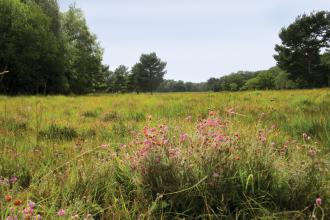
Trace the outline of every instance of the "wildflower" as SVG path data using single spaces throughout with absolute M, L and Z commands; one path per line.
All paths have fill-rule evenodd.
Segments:
M 93 219 L 93 218 L 92 214 L 87 214 L 85 220 L 89 220 Z
M 13 199 L 12 198 L 10 195 L 6 195 L 5 197 L 5 201 L 8 202 L 9 202 Z
M 311 148 L 308 152 L 308 154 L 310 157 L 314 157 L 316 154 L 316 150 L 312 149 Z
M 36 205 L 33 201 L 29 200 L 28 202 L 28 206 L 32 209 L 34 209 Z
M 207 120 L 207 125 L 211 127 L 215 127 L 217 124 L 218 123 L 214 120 L 210 119 Z
M 18 220 L 17 216 L 15 215 L 11 215 L 7 217 L 6 220 Z
M 120 148 L 126 148 L 128 146 L 126 144 L 122 144 L 121 143 Z
M 236 132 L 235 132 L 234 136 L 235 136 L 238 141 L 240 138 L 240 134 Z
M 184 119 L 188 122 L 191 122 L 192 120 L 192 116 L 188 116 Z
M 315 203 L 319 206 L 323 205 L 322 204 L 322 198 L 321 200 L 320 196 L 317 196 L 316 200 L 315 198 Z
M 18 179 L 14 174 L 9 180 L 9 183 L 12 184 L 16 183 Z
M 57 213 L 58 216 L 61 217 L 65 216 L 66 212 L 64 209 L 60 209 Z
M 79 219 L 79 215 L 77 214 L 72 216 L 71 215 L 71 219 Z
M 153 144 L 152 143 L 150 140 L 146 139 L 145 139 L 143 143 L 143 144 L 145 147 L 149 147 Z
M 82 144 L 80 139 L 78 139 L 75 143 L 76 148 L 77 147 L 80 147 L 81 145 Z
M 215 116 L 216 114 L 216 112 L 214 111 L 209 111 L 209 116 Z
M 234 108 L 230 108 L 226 110 L 227 113 L 231 115 L 234 114 L 235 114 L 235 112 Z
M 302 135 L 304 140 L 306 141 L 311 139 L 311 138 L 307 133 L 303 133 Z
M 167 145 L 169 142 L 169 140 L 164 138 L 163 140 L 162 138 L 162 143 L 163 145 Z
M 24 219 L 31 219 L 34 213 L 34 210 L 29 207 L 26 207 L 23 211 L 23 215 Z
M 108 148 L 110 146 L 107 144 L 103 144 L 99 147 L 104 148 Z
M 18 206 L 22 205 L 23 201 L 22 203 L 22 200 L 16 199 L 18 200 L 15 200 L 13 204 L 15 205 L 13 206 Z
M 181 143 L 185 141 L 188 137 L 189 136 L 185 133 L 184 133 L 180 135 L 179 139 Z
M 223 135 L 217 135 L 214 140 L 217 142 L 221 142 L 225 140 L 223 139 L 225 139 Z
M 169 157 L 172 158 L 176 157 L 179 153 L 179 150 L 176 148 L 170 148 L 168 152 L 169 153 Z
M 34 220 L 42 220 L 42 216 L 39 214 L 35 216 Z
M 8 179 L 1 176 L 0 177 L 0 185 L 10 186 L 9 185 L 9 180 Z
M 258 136 L 260 137 L 258 137 L 260 141 L 264 144 L 265 144 L 267 140 L 266 136 L 263 131 L 259 131 Z

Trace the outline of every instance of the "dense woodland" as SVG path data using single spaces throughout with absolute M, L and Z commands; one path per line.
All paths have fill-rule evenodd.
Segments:
M 123 93 L 128 92 L 171 92 L 194 91 L 235 91 L 257 89 L 282 89 L 328 87 L 330 83 L 330 12 L 325 11 L 315 12 L 298 16 L 294 22 L 287 27 L 281 29 L 279 35 L 282 43 L 275 46 L 275 59 L 278 65 L 269 69 L 255 72 L 241 71 L 217 78 L 210 78 L 207 82 L 197 83 L 169 80 L 163 80 L 166 73 L 166 63 L 157 57 L 156 53 L 142 54 L 138 62 L 131 68 L 122 65 L 113 70 L 102 63 L 103 57 L 103 49 L 97 39 L 96 35 L 89 30 L 83 12 L 73 4 L 67 12 L 60 12 L 57 0 L 0 0 L 0 92 L 4 94 L 81 94 L 99 92 Z

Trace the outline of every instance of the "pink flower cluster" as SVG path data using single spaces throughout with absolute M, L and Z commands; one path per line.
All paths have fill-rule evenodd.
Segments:
M 140 161 L 147 156 L 151 152 L 160 151 L 164 151 L 168 157 L 172 158 L 178 156 L 179 152 L 179 149 L 175 147 L 171 144 L 169 139 L 168 134 L 169 129 L 167 125 L 162 124 L 157 127 L 145 127 L 142 132 L 137 134 L 135 139 L 127 146 L 136 148 L 135 155 L 131 157 L 131 165 L 134 170 L 138 166 Z M 185 133 L 179 136 L 180 142 L 184 142 L 188 137 Z
M 238 132 L 237 132 L 232 135 L 228 134 L 227 127 L 228 129 L 228 122 L 221 119 L 221 118 L 217 117 L 217 115 L 214 111 L 210 111 L 209 116 L 208 118 L 204 119 L 198 121 L 196 126 L 197 132 L 197 143 L 200 143 L 200 146 L 204 146 L 203 147 L 207 146 L 214 147 L 218 148 L 222 146 L 229 145 L 233 144 L 240 140 L 240 136 Z
M 42 216 L 41 215 L 36 213 L 35 210 L 36 205 L 33 201 L 29 200 L 27 203 L 27 205 L 23 210 L 21 213 L 22 213 L 22 219 L 27 219 L 32 220 L 30 219 L 37 220 L 41 220 L 42 218 Z M 8 220 L 17 220 L 18 218 L 16 214 L 15 213 L 15 209 L 13 208 L 10 209 L 10 215 L 5 219 Z M 17 203 L 17 205 L 21 205 L 19 204 Z
M 138 134 L 132 143 L 128 144 L 134 149 L 136 149 L 134 154 L 130 159 L 132 168 L 137 168 L 143 159 L 152 152 L 163 152 L 169 158 L 177 158 L 182 150 L 186 148 L 189 152 L 199 148 L 206 151 L 209 147 L 217 149 L 223 146 L 227 149 L 231 148 L 231 153 L 234 152 L 238 142 L 241 138 L 238 132 L 231 134 L 228 133 L 228 122 L 218 117 L 216 111 L 210 111 L 207 118 L 197 121 L 196 128 L 196 133 L 190 136 L 188 133 L 184 132 L 179 133 L 178 138 L 174 136 L 169 137 L 169 128 L 165 125 L 160 125 L 157 127 L 145 127 L 142 133 Z M 189 121 L 192 119 L 188 116 L 185 120 Z M 160 158 L 156 158 L 156 162 L 160 162 Z
M 5 177 L 0 176 L 0 185 L 9 186 L 14 184 L 18 181 L 18 177 L 16 175 L 12 175 L 12 176 L 8 178 L 3 178 Z

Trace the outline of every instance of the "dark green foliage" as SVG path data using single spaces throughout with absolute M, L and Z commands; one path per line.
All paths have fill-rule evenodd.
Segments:
M 5 129 L 19 133 L 23 132 L 23 131 L 27 130 L 28 126 L 26 125 L 28 124 L 27 120 L 22 119 L 8 118 L 7 119 L 2 117 L 0 117 L 0 122 L 3 128 L 7 128 Z
M 99 113 L 97 110 L 93 110 L 95 111 L 87 111 L 82 113 L 83 116 L 86 117 L 94 118 L 98 117 Z
M 304 14 L 297 17 L 295 21 L 287 27 L 283 27 L 279 35 L 282 41 L 282 45 L 276 45 L 275 49 L 277 53 L 274 57 L 280 67 L 288 72 L 291 79 L 298 83 L 299 87 L 321 87 L 329 85 L 330 67 L 322 61 L 321 56 L 322 58 L 321 50 L 330 48 L 330 13 L 326 11 L 322 11 L 318 12 L 314 12 L 309 15 Z
M 64 83 L 63 66 L 61 38 L 59 36 L 59 30 L 52 26 L 55 26 L 56 14 L 59 13 L 56 2 L 52 2 L 52 7 L 48 7 L 46 0 L 42 5 L 38 4 L 28 0 L 25 4 L 18 0 L 0 0 L 0 32 L 6 34 L 1 34 L 0 39 L 0 71 L 7 70 L 10 72 L 0 78 L 0 91 L 11 94 L 24 93 L 35 93 L 62 92 Z M 55 15 L 50 18 L 47 13 Z M 47 1 L 49 3 L 52 1 Z
M 102 116 L 102 120 L 105 122 L 115 121 L 120 120 L 121 116 L 115 111 L 111 111 L 111 112 L 106 113 Z
M 207 87 L 208 90 L 213 91 L 215 92 L 220 91 L 220 80 L 215 78 L 212 78 L 208 79 L 206 83 Z
M 225 91 L 236 91 L 241 90 L 247 81 L 248 80 L 254 77 L 255 77 L 256 73 L 255 72 L 243 71 L 239 71 L 236 73 L 231 73 L 230 75 L 224 76 L 219 79 L 220 90 Z
M 102 51 L 94 35 L 89 32 L 86 22 L 81 11 L 72 6 L 68 12 L 61 14 L 56 0 L 0 0 L 0 33 L 4 33 L 0 35 L 0 72 L 9 71 L 0 75 L 0 92 L 8 94 L 33 94 L 72 93 L 83 93 L 97 91 L 101 88 L 104 88 L 105 80 L 105 75 L 108 71 L 107 67 L 102 65 Z
M 207 91 L 207 87 L 206 83 L 202 82 L 200 83 L 184 82 L 180 80 L 179 81 L 171 80 L 167 80 L 165 79 L 159 86 L 157 89 L 157 92 L 198 92 Z
M 166 63 L 162 61 L 157 57 L 156 53 L 151 53 L 149 54 L 142 54 L 140 58 L 140 62 L 136 64 L 132 67 L 132 79 L 135 83 L 134 90 L 137 92 L 149 92 L 151 93 L 157 89 L 157 88 L 163 80 L 163 77 L 166 73 Z
M 108 69 L 102 65 L 102 61 L 103 51 L 98 42 L 95 35 L 90 32 L 82 11 L 74 6 L 71 6 L 68 12 L 64 13 L 62 16 L 62 28 L 66 48 L 66 73 L 70 87 L 70 91 L 74 93 L 87 93 L 96 91 L 105 81 L 105 76 Z
M 125 65 L 120 65 L 120 66 L 116 68 L 114 72 L 110 72 L 109 76 L 107 78 L 107 91 L 110 92 L 114 93 L 119 92 L 126 92 L 128 91 L 130 86 L 129 82 L 130 80 L 129 75 L 129 71 L 128 67 L 124 66 Z
M 266 71 L 262 71 L 256 72 L 256 76 L 253 78 L 248 80 L 245 84 L 243 88 L 244 89 L 274 89 L 275 87 L 275 79 L 278 74 L 279 71 L 282 71 L 278 68 L 274 67 Z
M 46 139 L 63 140 L 71 140 L 77 137 L 78 135 L 78 134 L 74 128 L 69 127 L 65 126 L 61 126 L 54 124 L 52 124 L 45 130 L 39 132 L 39 136 L 42 138 Z

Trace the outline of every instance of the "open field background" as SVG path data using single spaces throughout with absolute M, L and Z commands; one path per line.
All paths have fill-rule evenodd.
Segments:
M 330 89 L 304 90 L 222 93 L 193 93 L 98 95 L 70 97 L 60 96 L 38 97 L 12 97 L 0 96 L 0 218 L 30 214 L 36 218 L 39 213 L 44 219 L 69 218 L 83 219 L 88 217 L 98 219 L 158 219 L 187 218 L 212 219 L 216 218 L 229 219 L 309 219 L 313 215 L 319 219 L 329 214 L 329 193 L 328 154 L 330 147 Z M 168 143 L 155 144 L 154 150 L 147 149 L 148 154 L 139 154 L 146 145 L 145 140 L 165 140 L 165 135 L 171 149 L 162 146 Z M 205 141 L 215 137 L 216 132 L 225 138 L 217 144 Z M 23 213 L 29 200 L 36 202 L 36 207 Z M 205 121 L 206 128 L 200 133 L 202 119 L 214 121 Z M 317 197 L 322 197 L 322 205 L 314 204 Z M 60 208 L 66 212 L 63 217 L 58 216 Z M 181 152 L 172 157 L 172 149 Z M 14 205 L 14 201 L 22 201 L 20 205 Z M 161 130 L 166 126 L 166 131 Z

